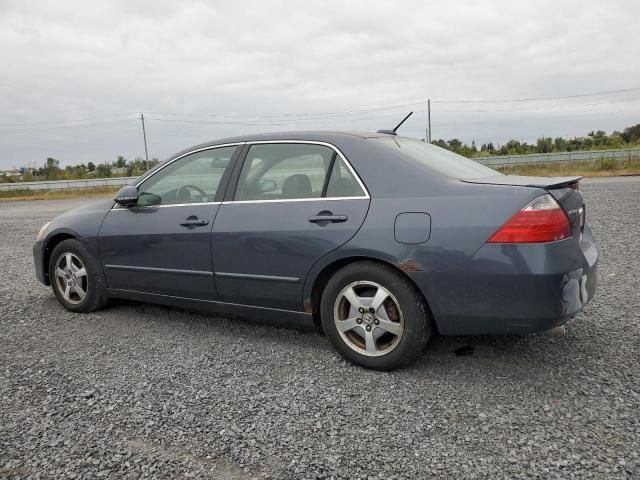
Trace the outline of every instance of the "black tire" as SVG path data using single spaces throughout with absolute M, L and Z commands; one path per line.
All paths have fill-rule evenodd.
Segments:
M 48 266 L 49 276 L 54 294 L 63 307 L 70 311 L 86 313 L 102 308 L 107 303 L 107 295 L 104 281 L 99 264 L 86 247 L 79 241 L 75 239 L 69 239 L 61 242 L 53 249 Z M 66 254 L 73 254 L 75 265 L 82 265 L 86 272 L 86 277 L 70 278 L 59 276 L 56 271 L 60 261 L 65 265 Z M 73 281 L 75 290 L 75 282 L 79 285 L 84 285 L 86 293 L 82 299 L 74 290 L 70 295 L 71 301 L 66 299 L 62 289 L 66 287 L 68 281 Z
M 401 273 L 389 266 L 371 261 L 363 261 L 350 264 L 335 273 L 328 282 L 323 292 L 321 300 L 321 321 L 325 332 L 336 350 L 348 361 L 370 369 L 381 370 L 392 370 L 408 365 L 422 353 L 431 335 L 433 328 L 432 316 L 422 296 L 411 282 Z M 355 350 L 352 345 L 360 340 L 352 333 L 349 338 L 343 338 L 334 320 L 334 313 L 342 308 L 351 308 L 351 303 L 345 304 L 343 299 L 336 305 L 337 300 L 344 297 L 340 292 L 357 282 L 365 282 L 364 287 L 359 284 L 354 287 L 365 293 L 361 288 L 367 288 L 367 282 L 381 286 L 395 298 L 389 297 L 384 304 L 391 300 L 391 310 L 397 312 L 398 305 L 401 313 L 395 317 L 404 321 L 404 331 L 399 335 L 390 335 L 393 340 L 389 342 L 393 347 L 386 353 L 378 353 L 376 340 L 376 357 Z M 357 318 L 359 325 L 351 331 L 357 335 L 365 334 L 363 319 Z M 377 321 L 377 310 L 372 319 L 368 316 L 367 321 Z M 377 327 L 372 323 L 366 327 L 374 331 Z M 388 312 L 387 306 L 384 312 Z

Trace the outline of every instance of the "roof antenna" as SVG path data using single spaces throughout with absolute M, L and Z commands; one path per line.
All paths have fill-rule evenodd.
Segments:
M 378 130 L 377 133 L 380 133 L 392 135 L 397 135 L 396 132 L 399 128 L 413 113 L 413 111 L 411 111 L 405 118 L 392 130 L 388 130 L 384 129 L 382 130 Z

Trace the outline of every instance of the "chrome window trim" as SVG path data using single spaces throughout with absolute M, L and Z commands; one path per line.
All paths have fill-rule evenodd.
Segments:
M 239 204 L 271 203 L 296 202 L 324 201 L 351 200 L 368 200 L 371 198 L 364 196 L 360 196 L 356 197 L 319 197 L 313 198 L 291 199 L 280 199 L 258 200 L 222 201 L 222 205 Z
M 222 202 L 223 205 L 234 204 L 268 203 L 289 202 L 344 200 L 370 199 L 370 195 L 368 190 L 351 164 L 338 147 L 328 142 L 308 140 L 289 140 L 284 139 L 280 140 L 261 140 L 244 142 L 247 145 L 272 144 L 300 144 L 321 145 L 330 148 L 336 152 L 340 157 L 356 180 L 361 188 L 365 192 L 365 196 L 343 197 L 323 197 L 311 198 L 289 199 L 252 200 L 231 200 Z M 246 160 L 246 156 L 243 160 L 243 165 Z
M 147 176 L 143 178 L 137 183 L 134 186 L 137 188 L 144 182 L 162 170 L 176 161 L 194 153 L 197 153 L 203 151 L 233 146 L 245 145 L 245 142 L 236 142 L 238 143 L 233 143 L 216 145 L 204 147 L 197 149 L 189 151 L 175 158 L 163 165 L 159 168 Z
M 188 155 L 202 151 L 233 146 L 268 144 L 300 144 L 321 145 L 332 149 L 338 154 L 365 193 L 363 196 L 341 197 L 327 197 L 288 199 L 250 200 L 231 200 L 219 202 L 211 202 L 180 204 L 134 207 L 137 208 L 162 208 L 201 205 L 219 205 L 242 204 L 271 203 L 298 202 L 321 201 L 354 200 L 371 200 L 370 194 L 366 186 L 351 164 L 346 157 L 338 147 L 328 142 L 308 140 L 291 140 L 284 139 L 280 140 L 261 140 L 213 145 L 189 151 L 173 159 L 149 175 L 145 177 L 135 184 L 136 188 L 166 167 L 176 161 Z M 130 209 L 126 207 L 118 207 L 116 203 L 111 209 L 113 211 L 129 211 Z
M 220 205 L 224 202 L 194 202 L 192 203 L 173 204 L 163 205 L 159 205 L 155 206 L 151 205 L 147 206 L 120 207 L 116 205 L 112 207 L 111 211 L 129 211 L 133 208 L 138 209 L 154 209 L 163 208 L 178 207 L 189 206 L 212 205 Z
M 135 184 L 133 185 L 137 188 L 144 182 L 174 162 L 189 155 L 203 151 L 227 147 L 244 145 L 247 142 L 237 142 L 233 143 L 229 143 L 225 144 L 213 145 L 192 150 L 189 151 L 175 158 L 163 165 L 155 171 L 144 177 Z M 137 208 L 158 208 L 175 207 L 193 205 L 218 205 L 223 202 L 202 202 L 200 203 L 178 204 L 151 206 L 146 206 L 134 207 Z M 125 210 L 130 210 L 126 207 L 118 207 L 116 202 L 111 208 L 112 211 Z

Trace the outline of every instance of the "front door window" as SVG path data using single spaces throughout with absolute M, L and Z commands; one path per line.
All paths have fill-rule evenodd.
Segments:
M 154 206 L 201 203 L 213 202 L 225 170 L 238 146 L 231 146 L 207 150 L 190 154 L 170 164 L 150 177 L 138 187 L 139 193 L 138 206 Z

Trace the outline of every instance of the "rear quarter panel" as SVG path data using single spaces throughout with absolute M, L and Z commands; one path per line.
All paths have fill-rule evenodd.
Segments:
M 364 257 L 378 259 L 394 265 L 411 276 L 418 274 L 432 278 L 445 274 L 464 275 L 478 267 L 474 259 L 475 254 L 492 234 L 509 218 L 529 202 L 544 192 L 540 189 L 506 186 L 484 186 L 465 184 L 454 179 L 438 178 L 435 186 L 431 182 L 435 178 L 422 178 L 423 195 L 397 198 L 377 197 L 372 191 L 372 201 L 365 221 L 358 233 L 346 244 L 323 258 L 315 265 L 305 283 L 304 298 L 310 298 L 313 283 L 321 271 L 333 262 L 350 257 Z M 394 225 L 397 215 L 406 212 L 423 212 L 429 214 L 431 221 L 430 235 L 427 242 L 415 244 L 400 243 L 395 238 Z M 428 291 L 429 282 L 421 282 L 420 286 L 431 305 L 434 315 L 443 310 L 451 299 L 430 298 L 434 292 Z

